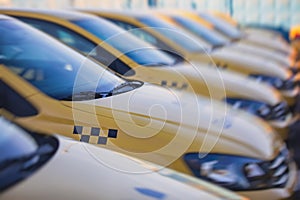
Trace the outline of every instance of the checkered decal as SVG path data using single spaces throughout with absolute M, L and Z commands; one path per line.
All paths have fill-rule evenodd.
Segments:
M 215 62 L 210 62 L 209 64 L 213 66 L 215 66 L 221 69 L 227 69 L 228 67 L 228 65 L 227 64 L 223 64 L 219 62 L 213 63 Z
M 179 90 L 183 90 L 187 88 L 188 86 L 188 84 L 184 83 L 180 86 L 179 86 L 177 82 L 173 81 L 173 82 L 170 83 L 172 84 L 168 84 L 168 82 L 164 80 L 162 81 L 161 82 L 161 86 L 172 88 L 179 89 Z
M 109 129 L 105 131 L 104 131 L 97 127 L 90 127 L 78 126 L 74 126 L 73 133 L 75 135 L 79 135 L 80 139 L 80 141 L 88 143 L 97 144 L 106 145 L 109 138 L 117 138 L 118 130 L 114 129 Z

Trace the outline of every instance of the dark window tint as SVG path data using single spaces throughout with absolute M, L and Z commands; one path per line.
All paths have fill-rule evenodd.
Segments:
M 26 117 L 36 115 L 38 112 L 25 98 L 19 95 L 16 91 L 11 88 L 1 80 L 0 81 L 0 97 L 1 95 L 0 102 L 0 108 L 4 108 L 5 109 L 13 114 L 18 117 Z

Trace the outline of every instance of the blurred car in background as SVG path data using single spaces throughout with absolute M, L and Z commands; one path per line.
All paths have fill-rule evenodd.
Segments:
M 263 48 L 268 48 L 271 50 L 276 50 L 281 53 L 285 55 L 290 56 L 290 58 L 294 58 L 295 52 L 283 37 L 279 33 L 272 30 L 261 27 L 262 28 L 256 27 L 239 27 L 238 23 L 233 20 L 230 16 L 223 13 L 217 12 L 213 12 L 203 13 L 198 14 L 207 20 L 211 22 L 215 25 L 216 30 L 228 37 L 234 39 L 241 39 L 250 43 L 261 46 Z
M 134 29 L 133 34 L 157 47 L 165 50 L 169 52 L 175 52 L 191 62 L 196 61 L 218 67 L 222 69 L 236 71 L 244 74 L 254 79 L 259 82 L 265 82 L 271 85 L 280 91 L 290 105 L 295 105 L 295 98 L 299 92 L 299 88 L 297 84 L 297 80 L 294 79 L 293 73 L 289 70 L 280 66 L 275 62 L 255 56 L 249 57 L 241 52 L 236 52 L 228 51 L 224 48 L 212 50 L 206 43 L 187 32 L 160 19 L 152 14 L 121 12 L 86 10 L 83 11 L 100 16 L 110 20 L 126 30 L 130 30 Z
M 0 20 L 0 63 L 7 65 L 0 68 L 1 113 L 31 131 L 47 133 L 58 133 L 85 142 L 95 144 L 144 159 L 159 164 L 165 164 L 170 161 L 167 166 L 171 168 L 234 190 L 251 198 L 280 199 L 291 196 L 296 180 L 296 168 L 294 163 L 290 158 L 287 148 L 271 127 L 259 119 L 244 112 L 231 109 L 226 107 L 222 104 L 193 96 L 189 93 L 180 93 L 137 81 L 125 80 L 116 76 L 99 65 L 44 34 L 16 20 L 2 16 Z M 164 109 L 153 109 L 153 105 L 158 105 Z M 150 116 L 148 108 L 152 108 Z
M 199 18 L 199 14 L 195 12 L 185 11 L 176 11 L 157 11 L 159 17 L 181 27 L 206 41 L 214 48 L 226 48 L 227 51 L 237 51 L 242 52 L 250 57 L 253 55 L 262 57 L 277 62 L 280 66 L 288 68 L 297 72 L 297 69 L 295 69 L 295 61 L 287 56 L 275 50 L 271 50 L 261 45 L 257 45 L 246 40 L 243 40 L 241 36 L 239 39 L 235 38 L 229 38 L 225 36 L 218 32 L 214 28 L 214 24 L 219 22 L 220 24 L 225 25 L 212 16 L 204 13 L 200 14 Z M 205 21 L 206 19 L 211 20 L 209 21 Z
M 205 182 L 156 165 L 133 158 L 105 149 L 86 144 L 56 135 L 48 135 L 31 132 L 21 128 L 11 123 L 4 118 L 0 116 L 0 125 L 2 129 L 2 133 L 0 136 L 0 148 L 2 151 L 0 162 L 1 167 L 0 176 L 0 199 L 96 199 L 100 197 L 102 199 L 121 199 L 125 198 L 136 199 L 149 199 L 161 197 L 164 199 L 184 198 L 195 199 L 201 198 L 215 200 L 220 199 L 238 199 L 242 200 L 246 199 L 226 190 Z M 118 171 L 118 165 L 126 166 L 128 171 Z
M 134 79 L 157 84 L 182 91 L 194 92 L 211 98 L 227 102 L 237 108 L 245 110 L 266 120 L 271 123 L 285 140 L 287 138 L 288 128 L 297 118 L 297 116 L 293 117 L 285 101 L 277 91 L 264 83 L 260 83 L 236 73 L 223 71 L 213 68 L 204 66 L 197 68 L 181 59 L 167 54 L 123 31 L 124 30 L 103 19 L 86 14 L 76 12 L 58 11 L 23 11 L 19 10 L 16 17 L 22 21 L 35 27 L 42 31 L 51 35 L 60 41 L 108 66 L 113 70 L 121 75 Z

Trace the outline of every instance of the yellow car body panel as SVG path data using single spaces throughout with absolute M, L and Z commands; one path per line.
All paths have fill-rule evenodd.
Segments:
M 148 152 L 166 144 L 173 136 L 179 124 L 176 114 L 172 115 L 166 126 L 162 128 L 157 136 L 148 139 L 130 137 L 126 132 L 122 133 L 122 130 L 118 126 L 122 125 L 123 129 L 135 129 L 132 121 L 141 126 L 148 123 L 151 116 L 144 115 L 143 107 L 147 108 L 147 104 L 152 104 L 157 97 L 152 101 L 146 102 L 133 108 L 128 115 L 133 119 L 128 119 L 127 113 L 123 105 L 124 99 L 128 98 L 128 95 L 117 95 L 116 98 L 106 98 L 95 101 L 78 102 L 58 101 L 48 97 L 36 89 L 32 87 L 30 96 L 25 97 L 27 92 L 22 89 L 30 86 L 29 84 L 1 65 L 1 80 L 27 100 L 38 110 L 38 115 L 30 117 L 19 117 L 15 116 L 14 121 L 27 129 L 37 132 L 53 133 L 58 133 L 65 136 L 80 140 L 80 135 L 73 134 L 74 126 L 93 127 L 101 127 L 101 130 L 116 129 L 121 133 L 118 133 L 118 140 L 110 139 L 105 146 L 110 148 L 121 147 L 126 147 L 126 149 L 138 152 Z M 254 157 L 258 155 L 265 159 L 271 159 L 278 151 L 282 144 L 278 138 L 273 135 L 273 130 L 265 124 L 257 120 L 252 122 L 260 124 L 258 130 L 265 134 L 257 134 L 260 138 L 261 145 L 253 144 L 246 144 L 247 141 L 237 135 L 224 135 L 226 139 L 221 142 L 221 138 L 215 146 L 216 152 L 222 152 L 232 154 L 236 153 L 236 148 L 231 147 L 236 141 L 241 140 L 239 145 L 244 144 L 240 147 L 239 154 L 241 155 Z M 169 102 L 167 90 L 160 88 L 155 89 L 157 86 L 146 85 L 145 92 L 141 91 L 141 99 L 151 88 L 161 92 L 160 95 L 166 94 L 167 96 L 160 96 L 159 98 L 165 99 L 165 105 Z M 203 134 L 197 134 L 197 137 L 191 146 L 191 152 L 198 151 L 201 144 L 199 142 L 205 135 L 205 128 L 197 130 Z M 183 128 L 186 132 L 183 136 L 188 136 L 189 132 L 193 131 L 192 127 L 194 122 L 190 121 L 189 124 L 185 124 Z M 219 133 L 210 133 L 207 137 L 214 137 Z M 1 108 L 2 114 L 9 112 L 8 110 Z M 115 106 L 121 106 L 116 108 L 110 107 L 113 100 Z M 235 111 L 238 115 L 242 114 L 237 111 Z M 159 123 L 159 117 L 155 122 Z M 95 141 L 89 143 L 97 143 Z M 157 137 L 162 138 L 157 140 Z M 143 130 L 146 131 L 147 127 Z

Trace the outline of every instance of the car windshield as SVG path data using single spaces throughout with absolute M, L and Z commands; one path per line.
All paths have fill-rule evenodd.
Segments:
M 144 16 L 136 18 L 139 20 L 139 21 L 148 26 L 157 29 L 155 30 L 165 37 L 171 40 L 175 43 L 178 44 L 186 50 L 192 52 L 203 52 L 210 51 L 210 46 L 204 41 L 198 38 L 196 38 L 192 35 L 182 29 L 179 31 L 179 28 L 168 23 L 154 16 Z
M 0 125 L 1 129 L 0 140 L 0 148 L 1 152 L 0 157 L 0 175 L 1 179 L 0 184 L 0 192 L 4 191 L 4 190 L 29 176 L 51 158 L 55 153 L 58 147 L 58 141 L 53 137 L 44 135 L 36 134 L 28 132 L 14 124 L 8 121 L 4 118 L 0 116 Z
M 173 19 L 182 26 L 186 29 L 190 31 L 199 37 L 203 39 L 213 46 L 214 47 L 226 45 L 229 41 L 223 36 L 215 31 L 208 28 L 193 20 L 189 19 L 185 17 L 179 16 L 174 16 Z
M 73 20 L 70 21 L 75 24 L 88 31 L 118 50 L 133 60 L 137 63 L 141 65 L 151 66 L 160 65 L 165 65 L 170 66 L 175 64 L 176 60 L 172 57 L 162 51 L 161 51 L 147 43 L 139 39 L 134 36 L 129 32 L 122 29 L 108 21 L 100 18 L 91 18 L 93 17 L 87 19 Z
M 9 122 L 2 117 L 0 117 L 0 126 L 2 130 L 1 129 L 0 140 L 0 148 L 1 152 L 0 157 L 0 164 L 9 160 L 12 160 L 20 158 L 26 156 L 34 154 L 38 148 L 38 146 L 34 139 L 29 135 L 22 129 Z
M 82 100 L 91 99 L 91 95 L 95 98 L 100 98 L 112 95 L 113 90 L 121 85 L 126 84 L 126 81 L 107 70 L 102 66 L 88 59 L 64 45 L 31 27 L 13 19 L 2 19 L 0 22 L 0 63 L 5 65 L 14 72 L 32 84 L 47 95 L 60 100 Z M 80 98 L 71 98 L 75 96 L 80 96 Z
M 206 13 L 202 13 L 198 15 L 200 16 L 200 17 L 208 21 L 213 24 L 216 29 L 217 30 L 222 33 L 226 36 L 233 40 L 241 39 L 243 36 L 242 32 L 237 28 L 227 23 L 226 21 L 213 16 L 213 15 Z

